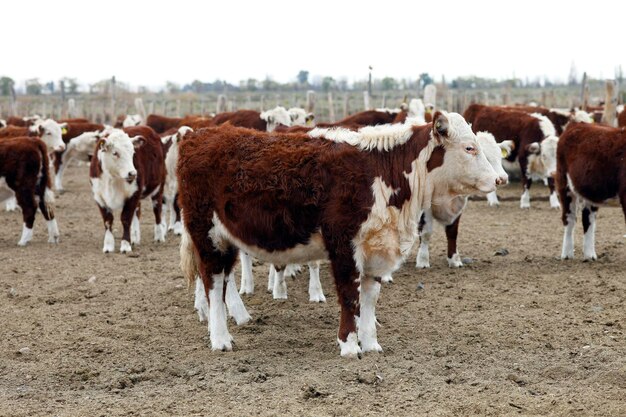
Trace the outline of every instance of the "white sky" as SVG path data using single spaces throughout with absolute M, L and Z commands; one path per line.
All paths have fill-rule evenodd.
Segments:
M 0 75 L 8 75 L 17 81 L 37 77 L 42 81 L 57 80 L 64 76 L 75 77 L 85 84 L 116 75 L 118 80 L 137 85 L 159 86 L 170 80 L 183 84 L 198 79 L 207 82 L 220 78 L 236 84 L 242 79 L 271 77 L 280 82 L 292 81 L 300 69 L 308 70 L 311 76 L 325 75 L 352 80 L 366 78 L 368 64 L 374 66 L 374 77 L 417 78 L 421 72 L 428 72 L 438 80 L 443 73 L 448 78 L 463 75 L 503 78 L 515 75 L 521 78 L 549 77 L 565 80 L 573 60 L 580 75 L 584 70 L 593 77 L 613 77 L 615 67 L 621 64 L 626 69 L 624 37 L 626 2 L 598 0 L 589 2 L 520 0 L 516 1 L 449 0 L 444 2 L 337 0 L 246 1 L 226 0 L 205 2 L 184 0 L 166 1 L 70 0 L 36 1 L 20 0 L 2 3 Z

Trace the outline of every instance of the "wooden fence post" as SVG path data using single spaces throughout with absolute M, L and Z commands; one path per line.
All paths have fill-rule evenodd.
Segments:
M 181 101 L 182 100 L 178 99 L 176 101 L 176 116 L 174 117 L 180 118 L 181 116 Z
M 109 122 L 114 125 L 116 118 L 116 77 L 112 76 L 110 83 L 111 94 L 111 98 L 110 117 Z
M 68 114 L 69 118 L 73 118 L 77 117 L 76 114 L 76 107 L 75 100 L 76 99 L 72 98 L 68 100 Z
M 370 110 L 370 96 L 368 92 L 369 91 L 364 91 L 363 94 L 364 106 L 364 110 Z
M 605 85 L 606 91 L 604 109 L 602 117 L 601 122 L 607 124 L 607 125 L 616 127 L 616 110 L 618 98 L 618 92 L 617 85 L 615 80 L 607 80 Z
M 135 107 L 135 109 L 142 118 L 142 124 L 145 124 L 147 117 L 145 108 L 143 102 L 142 98 L 137 97 L 134 101 Z
M 227 111 L 227 100 L 225 95 L 224 94 L 220 94 L 217 99 L 216 108 L 216 113 L 218 114 Z
M 587 82 L 587 76 L 586 72 L 584 72 L 581 87 L 581 94 L 580 98 L 581 108 L 586 111 L 587 109 L 589 96 L 589 92 Z
M 306 112 L 309 113 L 315 113 L 315 105 L 316 99 L 315 92 L 311 90 L 308 90 L 306 94 Z
M 349 114 L 349 93 L 345 93 L 344 95 L 343 106 L 343 118 L 347 117 Z
M 335 116 L 334 102 L 333 101 L 332 92 L 328 92 L 328 96 L 329 114 L 329 119 L 331 123 L 334 123 L 336 121 Z

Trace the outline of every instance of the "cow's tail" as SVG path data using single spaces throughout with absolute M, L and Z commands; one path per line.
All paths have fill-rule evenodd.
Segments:
M 188 287 L 192 287 L 199 272 L 196 257 L 196 253 L 192 239 L 187 230 L 183 220 L 183 228 L 180 247 L 180 267 L 188 283 Z
M 52 191 L 50 171 L 50 162 L 46 146 L 42 141 L 39 145 L 39 149 L 41 160 L 40 170 L 36 187 L 36 193 L 43 202 L 42 209 L 45 208 L 48 219 L 54 219 L 54 207 L 55 199 L 54 192 Z

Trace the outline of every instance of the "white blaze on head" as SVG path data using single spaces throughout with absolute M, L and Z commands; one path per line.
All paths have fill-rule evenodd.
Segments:
M 267 131 L 270 132 L 274 130 L 278 125 L 291 126 L 291 118 L 287 110 L 284 107 L 278 106 L 276 108 L 262 112 L 259 117 L 267 122 Z
M 314 116 L 312 113 L 307 113 L 304 109 L 300 108 L 295 108 L 295 107 L 288 110 L 292 126 L 305 126 L 309 122 L 313 120 Z
M 413 125 L 421 125 L 426 124 L 425 118 L 425 114 L 426 110 L 423 101 L 420 99 L 412 99 L 410 102 L 407 117 L 407 122 L 410 118 L 413 121 L 409 122 Z
M 478 132 L 476 135 L 479 144 L 488 161 L 491 165 L 498 176 L 500 183 L 499 185 L 503 185 L 508 183 L 508 175 L 502 165 L 502 159 L 507 157 L 512 151 L 514 147 L 514 142 L 510 140 L 505 141 L 501 143 L 497 143 L 493 135 L 487 132 Z
M 527 150 L 528 158 L 528 166 L 527 171 L 530 176 L 535 179 L 543 179 L 553 177 L 556 173 L 556 165 L 557 167 L 556 155 L 558 140 L 557 136 L 551 136 L 544 139 L 540 143 L 536 142 L 529 145 Z
M 460 195 L 465 195 L 475 193 L 489 193 L 496 190 L 496 186 L 500 181 L 494 169 L 487 159 L 475 135 L 463 117 L 456 113 L 437 112 L 433 121 L 433 134 L 439 137 L 445 149 L 445 154 L 443 163 L 439 170 L 440 180 L 445 181 L 451 191 Z
M 576 122 L 589 123 L 594 123 L 594 120 L 591 114 L 583 110 L 579 109 L 575 110 L 572 116 L 572 120 Z
M 123 127 L 128 127 L 139 126 L 143 121 L 142 117 L 138 114 L 133 114 L 135 115 L 127 115 L 123 122 Z
M 141 146 L 145 141 L 144 137 L 138 136 L 131 138 L 124 132 L 117 128 L 106 137 L 100 140 L 97 152 L 98 159 L 100 162 L 102 170 L 107 173 L 112 177 L 124 179 L 131 184 L 136 179 L 137 173 L 133 161 L 135 149 Z
M 37 119 L 33 125 L 29 127 L 30 131 L 38 134 L 43 142 L 45 143 L 49 151 L 63 151 L 65 148 L 65 144 L 62 139 L 62 130 L 67 127 L 67 123 L 62 123 L 60 124 L 51 119 Z
M 86 132 L 70 140 L 67 146 L 68 152 L 73 151 L 81 155 L 93 156 L 95 150 L 95 146 L 97 142 L 100 138 L 101 133 L 96 131 L 94 132 Z

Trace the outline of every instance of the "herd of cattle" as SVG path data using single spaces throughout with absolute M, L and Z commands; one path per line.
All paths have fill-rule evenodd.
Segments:
M 22 209 L 23 229 L 18 245 L 24 246 L 32 239 L 35 214 L 38 207 L 47 222 L 50 243 L 59 242 L 53 190 L 63 192 L 63 172 L 71 160 L 90 161 L 89 181 L 104 224 L 103 253 L 114 252 L 113 213 L 121 210 L 122 239 L 118 250 L 129 253 L 140 241 L 140 201 L 150 197 L 155 218 L 154 241 L 164 242 L 168 231 L 181 236 L 180 265 L 190 285 L 195 285 L 195 304 L 200 320 L 208 322 L 212 350 L 232 350 L 232 339 L 227 326 L 228 315 L 240 325 L 251 319 L 239 294 L 253 293 L 252 257 L 271 263 L 268 288 L 276 299 L 287 298 L 286 277 L 307 262 L 310 274 L 309 289 L 310 301 L 325 301 L 319 277 L 320 260 L 329 259 L 341 308 L 338 338 L 342 356 L 353 357 L 365 352 L 382 350 L 377 340 L 375 308 L 381 286 L 404 261 L 419 236 L 420 242 L 415 266 L 430 267 L 428 247 L 434 220 L 444 226 L 448 243 L 447 260 L 450 267 L 463 267 L 456 243 L 460 218 L 470 194 L 486 194 L 489 205 L 497 205 L 496 187 L 507 183 L 510 175 L 518 175 L 524 184 L 520 208 L 530 208 L 530 187 L 533 179 L 548 182 L 551 208 L 561 208 L 565 228 L 561 257 L 566 260 L 574 257 L 573 233 L 578 205 L 582 211 L 584 260 L 595 260 L 594 235 L 597 206 L 619 199 L 626 216 L 626 109 L 620 111 L 617 128 L 595 123 L 593 115 L 581 110 L 561 110 L 530 106 L 501 107 L 472 104 L 462 115 L 426 108 L 421 100 L 413 100 L 403 108 L 363 111 L 335 123 L 313 123 L 313 116 L 302 109 L 278 107 L 261 113 L 249 110 L 180 118 L 149 115 L 145 121 L 138 115 L 121 116 L 114 127 L 95 124 L 85 119 L 52 120 L 35 117 L 0 119 L 0 201 L 6 201 L 7 210 Z M 240 257 L 242 274 L 240 292 L 235 284 L 234 265 Z

